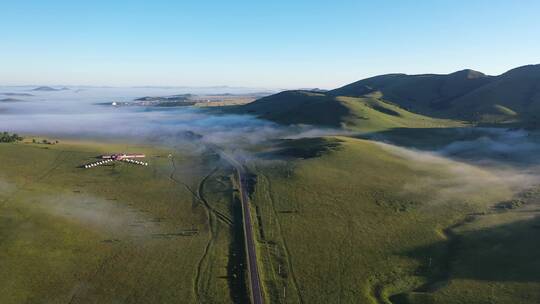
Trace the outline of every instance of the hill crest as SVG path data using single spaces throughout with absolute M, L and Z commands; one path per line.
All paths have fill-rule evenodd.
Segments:
M 373 125 L 375 120 L 385 121 L 374 124 L 379 126 L 386 125 L 391 128 L 401 124 L 414 125 L 415 121 L 395 121 L 403 118 L 424 120 L 435 119 L 462 121 L 468 121 L 474 123 L 510 123 L 527 124 L 540 117 L 540 64 L 519 67 L 497 76 L 490 76 L 478 71 L 466 69 L 447 74 L 425 74 L 411 75 L 399 73 L 386 74 L 363 79 L 327 92 L 299 91 L 286 91 L 260 99 L 241 107 L 241 111 L 251 113 L 262 118 L 285 124 L 309 124 L 342 127 Z

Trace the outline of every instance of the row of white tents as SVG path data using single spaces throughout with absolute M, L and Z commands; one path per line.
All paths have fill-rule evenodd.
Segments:
M 144 162 L 131 159 L 127 158 L 126 159 L 122 159 L 122 161 L 124 161 L 130 163 L 146 166 L 148 166 L 148 163 Z
M 107 159 L 100 161 L 84 165 L 84 168 L 91 168 L 109 163 L 115 161 L 112 159 Z M 148 163 L 131 159 L 123 159 L 121 160 L 130 163 L 144 166 L 148 166 Z
M 85 168 L 90 168 L 98 166 L 103 165 L 105 164 L 114 161 L 111 159 L 108 159 L 104 160 L 93 163 L 88 164 L 83 167 Z

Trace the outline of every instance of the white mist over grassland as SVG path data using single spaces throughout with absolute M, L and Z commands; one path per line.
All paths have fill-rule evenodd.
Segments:
M 469 139 L 450 141 L 442 147 L 431 150 L 422 150 L 400 147 L 385 143 L 378 143 L 381 147 L 397 156 L 408 160 L 408 165 L 416 171 L 424 172 L 441 172 L 436 178 L 427 176 L 417 181 L 404 184 L 403 191 L 433 193 L 433 202 L 457 202 L 478 199 L 496 202 L 502 199 L 510 199 L 514 195 L 531 188 L 537 187 L 540 183 L 540 140 L 536 134 L 521 130 L 515 130 L 478 128 L 474 130 L 458 130 Z M 475 132 L 477 136 L 470 138 L 471 132 Z
M 16 185 L 7 181 L 3 178 L 0 175 L 0 198 L 3 198 L 1 197 L 9 195 L 12 193 L 17 189 Z
M 157 223 L 152 222 L 148 216 L 140 212 L 121 203 L 86 194 L 82 195 L 66 194 L 47 196 L 41 196 L 34 200 L 33 204 L 45 213 L 70 221 L 81 224 L 86 227 L 122 236 L 128 236 L 149 237 L 152 232 L 160 232 L 160 228 Z
M 245 140 L 249 142 L 264 138 L 282 130 L 276 125 L 269 122 L 259 120 L 251 116 L 235 115 L 213 115 L 202 109 L 190 107 L 164 108 L 132 106 L 126 107 L 117 107 L 101 104 L 115 101 L 126 102 L 142 96 L 165 96 L 184 93 L 187 91 L 168 89 L 143 88 L 129 89 L 86 88 L 80 91 L 70 90 L 47 92 L 31 91 L 27 88 L 2 88 L 1 92 L 19 92 L 29 93 L 35 96 L 16 97 L 21 102 L 0 102 L 0 130 L 30 134 L 87 137 L 113 137 L 144 140 L 171 139 L 181 136 L 183 132 L 190 131 L 203 136 L 203 140 L 221 142 Z
M 106 88 L 86 88 L 78 90 L 74 89 L 49 92 L 40 92 L 32 91 L 28 88 L 5 88 L 0 88 L 0 93 L 10 92 L 29 93 L 35 95 L 18 97 L 22 102 L 0 102 L 0 130 L 35 135 L 49 135 L 98 138 L 118 138 L 177 145 L 177 143 L 199 141 L 233 147 L 259 143 L 268 139 L 302 135 L 311 136 L 329 131 L 307 126 L 283 127 L 269 121 L 262 120 L 250 115 L 216 114 L 204 109 L 193 107 L 157 107 L 127 106 L 117 107 L 105 104 L 115 102 L 126 102 L 142 96 L 166 96 L 194 92 L 187 89 L 155 88 L 134 88 L 128 89 Z M 217 88 L 202 92 L 200 88 L 196 93 L 217 93 Z M 250 91 L 242 91 L 237 93 L 250 93 Z

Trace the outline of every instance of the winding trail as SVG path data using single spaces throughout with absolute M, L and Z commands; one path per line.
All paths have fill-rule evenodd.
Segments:
M 185 187 L 192 195 L 195 200 L 202 202 L 206 215 L 208 228 L 209 230 L 208 239 L 204 248 L 203 254 L 197 263 L 197 268 L 194 282 L 193 283 L 193 290 L 197 303 L 202 303 L 200 290 L 201 278 L 203 270 L 203 264 L 206 259 L 208 255 L 215 238 L 215 219 L 214 215 L 209 207 L 208 202 L 201 197 L 202 191 L 204 187 L 204 183 L 207 179 L 215 170 L 215 169 L 205 176 L 203 178 L 199 184 L 197 192 L 193 191 L 189 185 L 178 180 L 174 176 L 177 170 L 174 156 L 170 158 L 173 169 L 169 176 L 169 179 L 174 182 Z
M 210 173 L 203 177 L 197 188 L 197 191 L 195 191 L 185 183 L 178 180 L 174 177 L 174 175 L 177 169 L 174 160 L 172 156 L 171 161 L 173 168 L 173 170 L 169 176 L 169 179 L 178 184 L 183 186 L 191 193 L 193 197 L 204 205 L 204 207 L 214 214 L 217 218 L 227 225 L 232 226 L 233 224 L 232 219 L 218 210 L 211 206 L 208 202 L 204 197 L 203 192 L 204 184 L 208 178 L 214 174 L 218 169 L 218 167 L 214 168 Z
M 203 193 L 204 187 L 204 185 L 208 178 L 210 178 L 218 169 L 218 167 L 216 167 L 207 175 L 203 178 L 199 184 L 196 195 L 199 200 L 203 203 L 210 212 L 214 213 L 215 216 L 223 222 L 228 225 L 232 227 L 233 223 L 232 219 L 215 208 L 206 200 Z
M 243 224 L 247 257 L 248 272 L 249 276 L 250 296 L 252 304 L 263 304 L 264 300 L 256 254 L 256 245 L 254 237 L 252 221 L 247 187 L 246 170 L 242 164 L 231 156 L 215 145 L 208 146 L 212 150 L 233 167 L 236 172 L 242 210 Z M 177 168 L 173 157 L 171 161 L 173 169 L 169 177 L 174 182 L 182 185 L 198 200 L 203 204 L 207 213 L 208 223 L 210 231 L 209 238 L 203 254 L 198 264 L 196 278 L 194 284 L 196 298 L 198 303 L 201 303 L 201 295 L 199 291 L 199 287 L 203 263 L 207 256 L 214 239 L 215 229 L 215 218 L 232 227 L 233 223 L 231 219 L 214 208 L 205 200 L 202 194 L 205 182 L 217 169 L 212 170 L 209 174 L 204 177 L 198 187 L 197 191 L 193 191 L 188 185 L 178 180 L 174 177 Z
M 217 231 L 217 224 L 216 219 L 232 228 L 233 224 L 233 220 L 212 206 L 204 196 L 204 186 L 208 179 L 218 170 L 219 166 L 217 166 L 201 179 L 199 183 L 196 192 L 188 185 L 175 178 L 175 174 L 177 169 L 174 156 L 170 158 L 173 169 L 169 176 L 169 179 L 178 184 L 183 186 L 192 194 L 193 198 L 201 203 L 205 210 L 209 232 L 209 236 L 202 255 L 197 264 L 197 269 L 195 278 L 193 288 L 197 303 L 203 303 L 201 292 L 201 283 L 204 264 L 205 260 L 207 259 L 215 239 Z

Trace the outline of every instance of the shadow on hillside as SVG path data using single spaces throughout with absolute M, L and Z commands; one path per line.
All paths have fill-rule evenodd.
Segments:
M 540 160 L 538 156 L 540 152 L 540 134 L 522 130 L 515 130 L 500 128 L 474 128 L 399 128 L 360 135 L 360 138 L 385 142 L 408 148 L 417 149 L 423 151 L 435 152 L 439 155 L 465 161 L 496 163 L 520 166 L 540 165 Z
M 418 269 L 417 274 L 426 277 L 430 282 L 414 291 L 419 292 L 432 292 L 443 286 L 446 281 L 453 279 L 465 279 L 495 282 L 540 282 L 540 244 L 537 240 L 540 235 L 540 215 L 530 219 L 456 234 L 452 229 L 446 230 L 450 240 L 444 242 L 440 242 L 404 253 L 405 255 L 419 260 L 423 265 Z
M 280 159 L 280 160 L 287 159 L 307 159 L 320 157 L 333 151 L 341 150 L 341 140 L 333 138 L 328 138 L 316 137 L 314 138 L 286 139 L 280 140 L 276 140 L 274 145 L 275 149 L 269 152 L 258 153 L 258 156 L 265 159 L 275 160 Z
M 452 128 L 397 128 L 363 134 L 358 136 L 360 138 L 382 141 L 401 146 L 410 148 L 414 148 L 422 150 L 432 150 L 441 148 L 455 141 L 460 140 L 474 139 L 482 136 L 483 132 L 479 132 L 474 128 L 469 128 L 456 127 Z
M 350 109 L 336 100 L 334 96 L 330 96 L 324 93 L 308 91 L 285 91 L 280 93 L 262 98 L 254 102 L 233 109 L 234 113 L 255 115 L 260 118 L 287 125 L 305 124 L 339 128 L 342 122 L 354 116 L 359 119 L 363 117 L 358 117 L 352 113 Z

